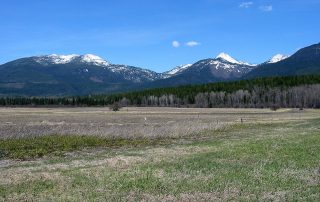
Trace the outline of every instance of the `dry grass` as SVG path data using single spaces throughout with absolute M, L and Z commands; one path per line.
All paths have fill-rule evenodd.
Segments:
M 244 122 L 273 122 L 312 117 L 316 116 L 317 111 L 311 110 L 300 112 L 296 110 L 285 109 L 274 112 L 267 109 L 195 109 L 173 108 L 124 108 L 119 112 L 113 112 L 106 108 L 56 108 L 52 109 L 48 108 L 0 108 L 0 138 L 16 138 L 47 135 L 92 135 L 108 137 L 135 138 L 148 137 L 181 137 L 207 130 L 213 130 L 225 127 L 227 125 L 236 123 L 241 121 L 241 117 Z

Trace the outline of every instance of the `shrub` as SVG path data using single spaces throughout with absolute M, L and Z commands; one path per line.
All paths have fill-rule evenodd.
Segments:
M 273 111 L 276 111 L 281 108 L 278 106 L 273 106 L 269 108 Z
M 110 110 L 115 111 L 119 111 L 121 108 L 120 104 L 117 102 L 113 103 L 110 107 L 109 106 Z

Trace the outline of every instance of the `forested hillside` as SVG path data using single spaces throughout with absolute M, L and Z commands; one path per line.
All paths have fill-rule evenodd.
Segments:
M 226 82 L 198 85 L 193 85 L 178 87 L 164 88 L 160 88 L 136 92 L 108 95 L 94 95 L 78 97 L 60 97 L 42 98 L 38 97 L 30 98 L 20 97 L 8 98 L 0 98 L 0 105 L 5 106 L 21 105 L 36 106 L 42 106 L 46 105 L 57 106 L 103 106 L 110 105 L 116 102 L 123 106 L 150 106 L 173 107 L 251 107 L 255 108 L 270 107 L 297 107 L 320 108 L 320 76 L 295 76 L 291 77 L 283 77 L 263 78 L 251 80 L 245 80 L 230 82 Z

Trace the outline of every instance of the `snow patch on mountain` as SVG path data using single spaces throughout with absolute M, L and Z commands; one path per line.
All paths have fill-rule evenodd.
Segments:
M 52 54 L 50 55 L 40 56 L 36 56 L 35 59 L 35 61 L 41 64 L 46 64 L 44 65 L 51 64 L 65 64 L 77 61 L 81 61 L 80 62 L 93 64 L 99 66 L 108 66 L 109 64 L 107 61 L 98 56 L 92 54 L 78 55 L 79 54 L 63 55 Z
M 216 70 L 221 69 L 223 69 L 229 71 L 235 71 L 232 69 L 237 69 L 247 65 L 235 63 L 226 62 L 228 63 L 224 62 L 221 61 L 216 59 L 211 60 L 213 59 L 209 60 L 208 60 L 203 63 L 205 66 L 209 65 L 214 67 Z
M 180 73 L 186 69 L 192 66 L 192 64 L 185 64 L 187 65 L 182 65 L 178 66 L 173 69 L 166 72 L 163 73 L 165 74 L 171 75 L 175 75 L 179 73 Z
M 103 69 L 107 69 L 122 76 L 127 80 L 134 81 L 132 82 L 139 83 L 145 81 L 153 81 L 155 80 L 164 78 L 163 74 L 159 73 L 146 69 L 125 65 L 119 65 L 111 64 L 106 67 Z
M 90 63 L 94 64 L 98 66 L 108 66 L 110 63 L 98 56 L 91 54 L 88 54 L 80 56 L 81 57 L 81 61 L 88 63 Z
M 276 63 L 281 61 L 289 57 L 289 56 L 284 55 L 280 54 L 278 54 L 276 55 L 270 59 L 267 63 Z
M 46 63 L 55 64 L 66 64 L 70 62 L 76 58 L 80 56 L 76 54 L 67 55 L 63 55 L 51 54 L 52 55 L 38 56 L 36 57 L 35 61 L 42 64 Z

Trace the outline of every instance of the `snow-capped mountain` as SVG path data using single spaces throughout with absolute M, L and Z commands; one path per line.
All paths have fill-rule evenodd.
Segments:
M 96 55 L 91 54 L 79 55 L 78 54 L 64 55 L 50 54 L 52 55 L 36 56 L 32 57 L 36 62 L 42 65 L 46 66 L 50 66 L 54 67 L 56 65 L 82 65 L 84 69 L 83 68 L 83 72 L 87 73 L 90 71 L 86 66 L 92 66 L 101 67 L 105 70 L 108 70 L 116 74 L 122 75 L 125 80 L 131 81 L 137 83 L 147 81 L 151 81 L 163 78 L 162 74 L 157 73 L 153 71 L 132 66 L 124 65 L 113 64 L 102 58 Z
M 215 59 L 221 59 L 230 63 L 237 64 L 242 64 L 242 63 L 233 58 L 229 55 L 223 52 L 219 54 Z
M 201 60 L 191 65 L 185 65 L 174 68 L 169 71 L 163 73 L 170 76 L 166 78 L 161 80 L 157 80 L 154 82 L 158 86 L 173 86 L 190 84 L 205 83 L 221 81 L 233 80 L 238 79 L 256 67 L 256 65 L 251 65 L 245 62 L 239 61 L 233 58 L 229 55 L 225 53 L 222 53 L 217 56 L 218 57 Z
M 69 55 L 62 55 L 52 54 L 50 55 L 36 56 L 18 59 L 7 63 L 0 66 L 0 82 L 5 83 L 14 88 L 8 88 L 8 92 L 2 90 L 0 85 L 0 95 L 10 93 L 10 94 L 25 95 L 69 95 L 71 94 L 78 95 L 102 92 L 118 92 L 133 88 L 135 85 L 139 85 L 161 79 L 165 78 L 163 74 L 155 72 L 150 70 L 132 66 L 117 64 L 113 64 L 98 56 L 90 54 L 82 55 L 75 54 Z
M 221 53 L 214 59 L 208 59 L 200 61 L 194 64 L 191 68 L 192 68 L 199 71 L 199 70 L 204 69 L 210 70 L 209 72 L 211 73 L 213 77 L 217 78 L 226 79 L 231 79 L 238 78 L 250 71 L 255 67 L 255 65 L 251 65 L 245 62 L 242 62 L 235 59 L 229 55 L 225 53 Z
M 278 54 L 276 55 L 266 62 L 269 63 L 276 63 L 288 58 L 289 56 L 284 55 L 280 54 Z
M 222 69 L 229 72 L 235 71 L 238 72 L 242 72 L 244 69 L 238 67 L 248 67 L 246 66 L 254 67 L 258 65 L 250 64 L 245 62 L 239 61 L 227 54 L 222 52 L 217 56 L 213 59 L 210 59 L 202 60 L 194 64 L 189 64 L 178 66 L 174 68 L 171 70 L 165 72 L 162 74 L 169 75 L 168 77 L 174 76 L 182 73 L 187 71 L 191 69 L 195 69 L 200 70 L 208 66 L 210 66 L 214 69 L 219 70 L 217 69 Z
M 320 74 L 320 43 L 319 43 L 301 49 L 289 57 L 279 54 L 272 58 L 269 62 L 263 63 L 243 77 L 244 79 L 248 79 L 260 77 L 265 77 L 286 76 L 297 75 L 316 74 L 314 75 Z

